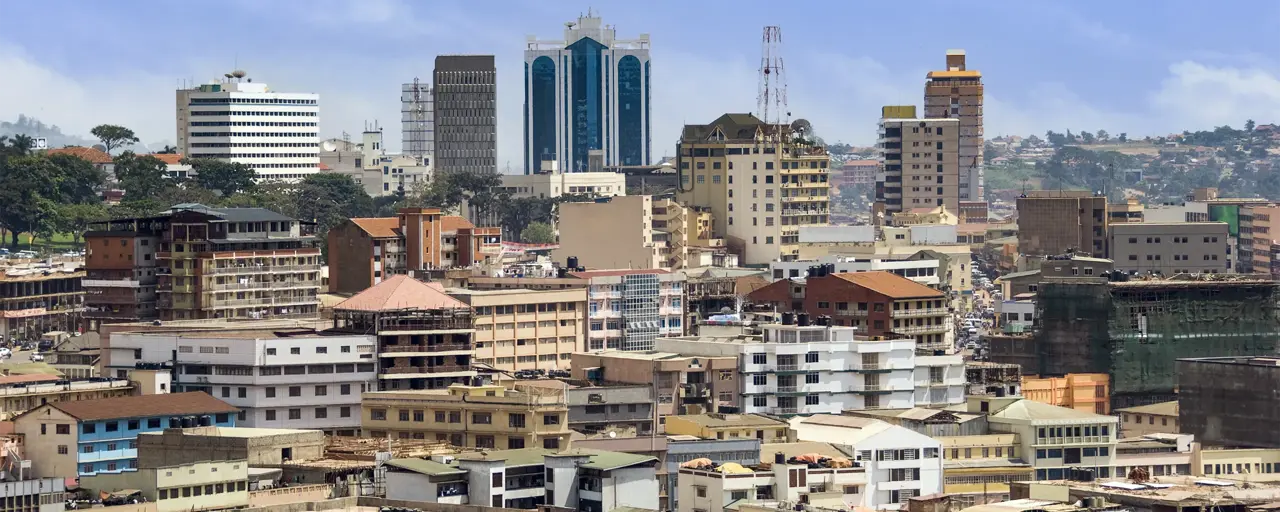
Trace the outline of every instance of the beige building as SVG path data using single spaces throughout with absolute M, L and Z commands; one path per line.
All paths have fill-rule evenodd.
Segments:
M 512 198 L 556 198 L 565 195 L 586 195 L 604 197 L 626 195 L 625 174 L 613 172 L 554 172 L 522 175 L 502 175 L 502 189 Z
M 793 260 L 798 258 L 799 227 L 828 225 L 829 219 L 829 156 L 824 148 L 807 142 L 797 142 L 788 126 L 768 124 L 749 114 L 726 114 L 707 125 L 685 125 L 679 145 L 677 160 L 680 177 L 676 200 L 685 205 L 708 208 L 713 216 L 713 237 L 725 239 L 730 251 L 739 254 L 743 264 L 765 264 L 776 259 Z
M 722 407 L 730 407 L 738 410 L 742 407 L 737 355 L 717 356 L 687 356 L 675 353 L 650 351 L 634 352 L 615 350 L 603 350 L 573 354 L 572 374 L 574 378 L 600 383 L 650 384 L 655 386 L 657 395 L 657 413 L 661 422 L 665 416 L 699 414 L 718 411 Z
M 707 439 L 725 440 L 730 439 L 759 439 L 761 443 L 786 443 L 789 424 L 785 421 L 757 414 L 729 414 L 707 413 L 691 415 L 674 415 L 666 417 L 665 426 L 667 435 L 687 435 Z
M 653 196 L 622 196 L 594 202 L 564 203 L 559 206 L 559 247 L 551 253 L 554 260 L 564 262 L 569 257 L 577 257 L 580 265 L 595 269 L 661 268 L 666 265 L 661 251 L 668 248 L 670 234 L 653 230 Z
M 364 433 L 373 438 L 430 439 L 449 442 L 454 445 L 490 449 L 513 449 L 538 447 L 555 450 L 568 448 L 571 432 L 568 428 L 568 408 L 565 389 L 537 386 L 522 386 L 517 384 L 513 390 L 499 385 L 477 386 L 454 385 L 445 390 L 369 392 L 363 395 L 362 417 Z
M 209 461 L 178 465 L 154 467 L 140 467 L 135 471 L 115 473 L 102 473 L 80 478 L 80 488 L 94 495 L 125 490 L 137 490 L 149 502 L 156 503 L 156 512 L 181 512 L 241 508 L 249 506 L 249 494 L 248 485 L 249 465 L 247 460 L 230 460 L 226 461 Z
M 1228 224 L 1221 222 L 1206 222 L 1202 223 L 1124 223 L 1111 225 L 1111 252 L 1115 270 L 1143 273 L 1152 272 L 1168 275 L 1183 273 L 1234 273 L 1229 248 L 1230 237 Z
M 1060 191 L 1032 191 L 1017 199 L 1018 229 L 1018 247 L 1020 252 L 1028 256 L 1062 255 L 1070 251 L 1105 259 L 1108 254 L 1108 232 L 1107 201 L 1104 196 L 1096 196 L 1087 191 Z
M 22 413 L 44 404 L 68 401 L 95 400 L 133 395 L 134 386 L 130 381 L 122 379 L 106 379 L 62 381 L 62 377 L 45 374 L 32 374 L 30 375 L 11 375 L 0 377 L 0 421 L 7 421 Z
M 1128 438 L 1142 437 L 1151 434 L 1181 434 L 1179 420 L 1179 404 L 1177 400 L 1116 410 L 1120 418 L 1120 426 L 1123 437 Z
M 921 119 L 915 117 L 915 108 L 910 106 L 887 106 L 882 110 L 878 143 L 882 168 L 877 179 L 875 212 L 878 223 L 883 224 L 893 215 L 913 211 L 929 212 L 940 206 L 951 212 L 959 212 L 959 121 L 955 119 Z
M 966 55 L 964 50 L 947 50 L 946 55 L 946 70 L 928 72 L 925 88 L 924 101 L 925 118 L 949 118 L 958 120 L 960 133 L 958 159 L 963 168 L 959 174 L 959 197 L 961 201 L 984 202 L 983 185 L 983 158 L 984 142 L 983 119 L 983 88 L 980 71 L 966 69 Z
M 709 208 L 701 207 L 687 207 L 669 199 L 654 199 L 653 204 L 653 227 L 656 232 L 666 233 L 668 245 L 660 251 L 664 261 L 664 267 L 674 270 L 692 267 L 714 265 L 714 255 L 726 253 L 726 245 L 724 239 L 714 237 L 713 230 L 714 216 Z M 712 256 L 711 261 L 707 262 L 706 256 Z
M 559 290 L 506 289 L 482 291 L 453 288 L 446 290 L 451 296 L 473 308 L 473 320 L 476 331 L 473 356 L 475 362 L 506 372 L 537 369 L 550 370 L 565 369 L 569 366 L 572 353 L 584 347 L 584 335 L 587 306 L 587 290 L 583 288 Z M 561 310 L 558 304 L 573 304 L 566 310 Z

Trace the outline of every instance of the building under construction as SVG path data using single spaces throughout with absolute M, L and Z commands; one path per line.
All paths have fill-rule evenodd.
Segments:
M 1037 328 L 1034 336 L 992 342 L 991 361 L 1022 364 L 1023 374 L 1062 375 L 1073 373 L 1107 373 L 1112 383 L 1112 409 L 1174 400 L 1176 387 L 1175 359 L 1275 354 L 1280 336 L 1277 282 L 1254 275 L 1203 274 L 1181 275 L 1173 279 L 1125 280 L 1090 279 L 1048 280 L 1040 284 L 1037 299 Z

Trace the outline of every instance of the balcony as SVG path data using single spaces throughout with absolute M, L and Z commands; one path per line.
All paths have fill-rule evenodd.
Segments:
M 946 315 L 949 313 L 948 308 L 917 308 L 911 309 L 897 310 L 892 313 L 892 318 L 909 318 L 933 316 Z
M 209 268 L 204 271 L 204 275 L 224 275 L 247 274 L 277 273 L 294 272 L 319 272 L 319 266 L 315 265 L 248 265 L 244 266 L 234 266 Z
M 82 286 L 86 288 L 135 288 L 140 286 L 140 282 L 137 280 L 116 280 L 94 279 L 82 279 Z
M 592 291 L 589 295 L 590 299 L 619 299 L 622 297 L 622 293 L 619 291 Z
M 693 399 L 703 399 L 711 397 L 711 390 L 704 383 L 694 383 L 692 384 L 682 384 L 679 390 L 679 394 L 682 398 Z
M 379 372 L 385 375 L 424 374 L 464 372 L 470 371 L 470 367 L 465 365 L 436 365 L 432 366 L 396 366 L 384 368 Z
M 944 324 L 937 324 L 935 325 L 912 326 L 896 327 L 889 329 L 891 332 L 901 334 L 917 334 L 942 333 L 947 331 L 947 326 Z
M 621 318 L 621 311 L 612 309 L 598 309 L 590 313 L 589 317 L 594 319 L 617 318 Z
M 1110 442 L 1109 436 L 1075 436 L 1073 437 L 1050 437 L 1037 439 L 1036 445 L 1052 445 L 1075 444 L 1097 444 Z
M 384 345 L 380 350 L 383 356 L 396 353 L 424 353 L 454 351 L 468 351 L 472 349 L 471 344 L 464 344 L 456 343 L 454 344 L 431 344 L 409 345 Z
M 775 372 L 783 373 L 792 372 L 807 372 L 808 368 L 803 365 L 796 363 L 789 364 L 779 364 L 774 367 Z
M 769 414 L 780 415 L 791 415 L 798 414 L 800 409 L 796 406 L 792 406 L 788 407 L 778 407 L 766 408 L 765 412 Z

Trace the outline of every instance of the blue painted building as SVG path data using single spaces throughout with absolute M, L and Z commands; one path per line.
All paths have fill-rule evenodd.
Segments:
M 14 418 L 15 432 L 25 435 L 25 456 L 33 461 L 33 476 L 67 478 L 133 470 L 137 468 L 137 436 L 141 433 L 173 428 L 204 426 L 234 427 L 239 409 L 203 392 L 121 397 L 99 400 L 64 402 L 43 405 Z
M 614 28 L 590 13 L 574 22 L 567 22 L 563 41 L 540 41 L 530 36 L 525 53 L 524 85 L 525 89 L 524 134 L 525 174 L 538 173 L 544 161 L 556 161 L 560 172 L 585 172 L 592 170 L 591 157 L 597 154 L 603 167 L 648 165 L 650 161 L 650 76 L 649 35 L 643 34 L 636 40 L 617 40 Z

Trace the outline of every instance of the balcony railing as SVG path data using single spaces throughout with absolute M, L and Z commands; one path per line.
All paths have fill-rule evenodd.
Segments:
M 620 291 L 594 291 L 589 294 L 591 299 L 621 298 L 622 294 Z
M 934 325 L 914 326 L 895 327 L 890 329 L 891 332 L 902 334 L 918 334 L 944 332 L 947 328 L 945 324 L 938 324 Z
M 797 392 L 799 386 L 795 385 L 780 385 L 776 387 L 777 392 L 782 393 L 792 393 Z
M 944 315 L 948 314 L 948 308 L 917 308 L 913 309 L 896 310 L 892 313 L 892 317 L 897 318 L 914 317 L 933 316 Z
M 1091 444 L 1104 443 L 1109 441 L 1109 436 L 1076 436 L 1072 437 L 1054 437 L 1038 438 L 1035 444 L 1042 445 L 1075 444 Z
M 284 272 L 319 272 L 319 266 L 315 265 L 247 265 L 245 266 L 217 267 L 204 270 L 204 274 L 209 275 L 244 274 L 279 273 Z
M 384 345 L 379 351 L 387 353 L 421 352 L 433 352 L 454 351 L 471 350 L 471 344 L 422 344 L 400 345 Z
M 96 279 L 82 279 L 82 286 L 86 288 L 103 288 L 108 287 L 131 288 L 135 288 L 140 286 L 140 282 L 137 280 L 118 280 Z
M 380 373 L 387 374 L 424 374 L 439 373 L 462 372 L 469 371 L 471 367 L 464 365 L 435 365 L 433 366 L 398 366 L 383 368 Z
M 783 415 L 798 414 L 800 407 L 792 406 L 790 407 L 775 407 L 766 409 L 767 412 L 772 414 L 779 415 Z
M 797 364 L 779 364 L 775 367 L 777 371 L 797 371 L 801 369 L 801 365 Z

